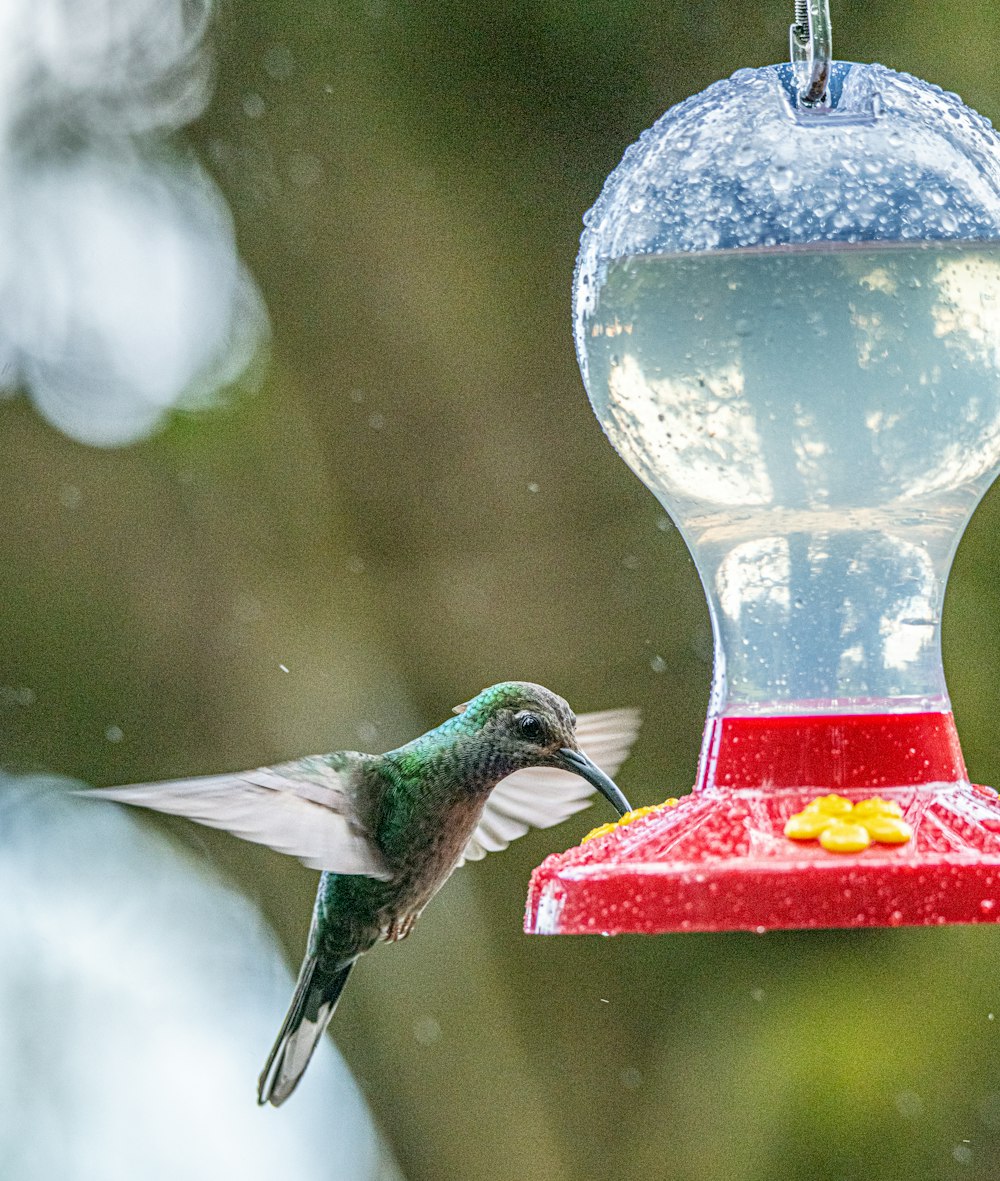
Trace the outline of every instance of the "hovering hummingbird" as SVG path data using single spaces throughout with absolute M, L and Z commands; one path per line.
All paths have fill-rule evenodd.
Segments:
M 344 750 L 244 772 L 79 793 L 177 814 L 300 858 L 308 866 L 322 870 L 306 951 L 291 1004 L 258 1081 L 258 1102 L 280 1105 L 292 1094 L 331 1018 L 353 965 L 376 943 L 405 939 L 427 904 L 457 866 L 503 848 L 533 827 L 549 827 L 589 805 L 595 788 L 623 815 L 631 807 L 610 777 L 626 756 L 640 724 L 638 710 L 618 709 L 576 717 L 563 699 L 536 683 L 504 682 L 486 689 L 453 712 L 457 715 L 412 741 L 381 756 Z

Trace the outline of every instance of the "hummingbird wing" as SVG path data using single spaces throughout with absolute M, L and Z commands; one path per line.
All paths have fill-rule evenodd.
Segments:
M 242 772 L 78 792 L 74 794 L 135 805 L 182 816 L 298 858 L 308 866 L 341 874 L 366 875 L 387 881 L 392 875 L 382 857 L 367 837 L 353 810 L 352 774 L 367 756 L 343 751 L 333 756 L 313 756 L 271 767 Z
M 515 772 L 499 783 L 488 799 L 479 822 L 457 865 L 484 858 L 487 853 L 502 850 L 533 827 L 543 828 L 552 826 L 592 804 L 594 787 L 578 776 L 568 772 L 551 768 L 529 768 Z M 613 776 L 627 756 L 640 727 L 641 715 L 637 709 L 617 709 L 581 715 L 577 719 L 576 734 L 581 749 L 609 776 Z

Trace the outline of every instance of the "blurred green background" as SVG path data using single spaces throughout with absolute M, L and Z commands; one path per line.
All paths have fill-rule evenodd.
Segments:
M 214 15 L 215 97 L 184 135 L 229 200 L 240 248 L 272 316 L 271 358 L 257 392 L 235 389 L 220 408 L 174 414 L 162 433 L 129 449 L 93 450 L 59 435 L 21 398 L 0 403 L 5 462 L 0 467 L 0 760 L 12 771 L 52 770 L 103 785 L 250 766 L 334 748 L 387 749 L 444 718 L 451 706 L 500 678 L 536 679 L 566 696 L 578 711 L 636 703 L 646 718 L 636 751 L 618 780 L 636 805 L 688 790 L 695 770 L 711 667 L 709 623 L 692 561 L 659 507 L 607 445 L 585 399 L 569 336 L 569 288 L 582 217 L 626 146 L 668 106 L 738 68 L 785 57 L 790 4 L 579 0 L 575 3 L 228 0 Z M 368 957 L 353 977 L 332 1029 L 409 1181 L 457 1179 L 751 1181 L 995 1178 L 1000 1169 L 1000 934 L 989 928 L 598 939 L 526 938 L 520 928 L 530 869 L 604 819 L 594 811 L 461 871 L 428 911 L 411 941 Z M 948 0 L 833 2 L 836 56 L 885 62 L 956 90 L 985 115 L 1000 119 L 1000 10 Z M 1000 502 L 994 490 L 972 522 L 953 571 L 945 618 L 945 661 L 970 773 L 978 782 L 1000 783 L 994 687 L 1000 677 L 1000 599 L 995 548 Z M 298 966 L 317 875 L 268 851 L 179 822 L 151 819 L 257 902 Z

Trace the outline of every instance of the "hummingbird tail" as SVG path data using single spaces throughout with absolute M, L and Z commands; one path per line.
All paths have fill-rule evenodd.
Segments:
M 321 982 L 315 979 L 318 960 L 316 956 L 307 956 L 303 963 L 291 1004 L 258 1081 L 258 1103 L 279 1106 L 292 1094 L 307 1066 L 317 1045 L 332 1017 L 344 986 L 355 961 L 350 959 L 331 976 L 324 976 Z

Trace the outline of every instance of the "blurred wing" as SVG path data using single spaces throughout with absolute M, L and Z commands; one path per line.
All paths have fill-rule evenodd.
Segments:
M 458 864 L 481 859 L 488 853 L 505 849 L 511 841 L 523 835 L 532 827 L 543 828 L 552 826 L 592 804 L 594 788 L 580 777 L 569 772 L 548 768 L 531 768 L 518 771 L 504 779 L 491 793 L 479 823 Z M 580 748 L 611 778 L 624 761 L 638 732 L 642 716 L 637 709 L 620 709 L 582 715 L 577 720 L 576 733 Z
M 386 880 L 392 876 L 378 850 L 371 845 L 354 816 L 349 786 L 350 768 L 336 771 L 322 755 L 246 772 L 79 792 L 75 794 L 135 805 L 182 816 L 298 858 L 310 867 L 342 874 L 366 875 Z

